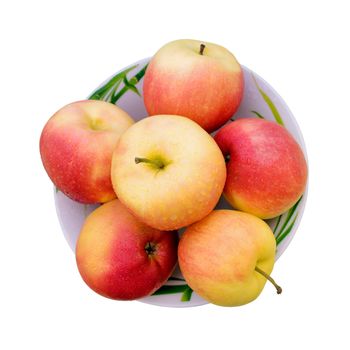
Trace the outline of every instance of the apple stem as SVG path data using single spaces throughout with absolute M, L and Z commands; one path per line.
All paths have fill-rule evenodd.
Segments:
M 282 288 L 278 285 L 277 284 L 271 276 L 266 273 L 258 267 L 256 265 L 255 270 L 256 271 L 262 275 L 274 285 L 277 291 L 277 294 L 281 294 L 282 292 Z
M 202 42 L 200 45 L 200 52 L 199 50 L 200 55 L 203 55 L 203 52 L 205 48 L 205 46 Z
M 164 164 L 162 161 L 156 159 L 152 160 L 145 158 L 135 157 L 135 163 L 138 164 L 143 162 L 144 163 L 148 163 L 153 165 L 160 169 L 164 168 L 165 165 Z

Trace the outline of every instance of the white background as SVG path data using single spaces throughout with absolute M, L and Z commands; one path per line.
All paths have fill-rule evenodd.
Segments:
M 184 1 L 31 1 L 2 1 L 0 11 L 0 140 L 1 144 L 0 311 L 0 349 L 195 349 L 200 348 L 231 349 L 274 349 L 316 348 L 349 349 L 350 274 L 349 201 L 350 97 L 349 12 L 345 7 L 347 1 L 212 1 L 208 2 Z M 267 285 L 259 298 L 251 304 L 237 308 L 224 308 L 211 305 L 186 309 L 161 308 L 136 302 L 118 302 L 105 299 L 95 294 L 84 285 L 77 271 L 74 258 L 61 233 L 54 209 L 52 186 L 41 165 L 38 148 L 40 132 L 46 121 L 60 106 L 85 97 L 103 80 L 121 68 L 141 58 L 152 55 L 163 44 L 176 38 L 193 38 L 218 43 L 232 50 L 240 62 L 254 70 L 269 82 L 284 98 L 296 117 L 304 135 L 308 151 L 310 170 L 309 196 L 306 211 L 296 236 L 275 267 L 273 275 L 284 288 L 282 295 L 277 296 L 272 286 Z

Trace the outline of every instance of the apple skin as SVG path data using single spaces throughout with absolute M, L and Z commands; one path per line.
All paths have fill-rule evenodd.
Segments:
M 214 304 L 222 306 L 237 306 L 249 303 L 258 297 L 268 280 L 255 270 L 256 265 L 269 275 L 272 271 L 274 263 L 276 244 L 272 231 L 264 221 L 250 214 L 232 210 L 215 210 L 202 220 L 188 227 L 180 239 L 178 250 L 179 265 L 182 273 L 189 286 L 201 297 Z
M 48 175 L 57 188 L 73 200 L 84 204 L 106 202 L 116 197 L 112 187 L 110 176 L 112 154 L 121 134 L 134 123 L 133 119 L 125 112 L 115 105 L 101 101 L 84 100 L 69 104 L 62 108 L 51 117 L 43 129 L 40 140 L 40 151 L 43 164 Z
M 132 300 L 147 296 L 151 294 L 165 283 L 172 273 L 177 262 L 177 248 L 178 240 L 176 232 L 164 232 L 148 227 L 137 219 L 116 199 L 104 204 L 91 213 L 87 218 L 80 233 L 76 248 L 76 260 L 79 271 L 86 284 L 97 293 L 108 298 L 120 300 Z M 155 253 L 149 255 L 146 250 L 148 242 L 155 246 Z
M 235 208 L 255 215 L 264 219 L 273 218 L 285 212 L 295 204 L 304 192 L 307 180 L 307 164 L 302 149 L 287 130 L 278 124 L 273 122 L 255 118 L 248 118 L 235 121 L 223 127 L 215 136 L 215 140 L 225 156 L 229 155 L 230 159 L 227 163 L 227 178 L 224 190 L 224 194 L 229 203 Z
M 242 99 L 244 87 L 243 73 L 239 64 L 234 56 L 225 48 L 221 46 L 196 40 L 177 40 L 167 44 L 160 49 L 150 61 L 144 79 L 143 92 L 144 102 L 149 115 L 169 114 L 185 116 L 195 121 L 208 132 L 212 132 L 224 124 L 236 112 Z M 199 54 L 201 43 L 205 44 L 203 55 Z
M 132 126 L 121 137 L 113 155 L 111 176 L 114 189 L 119 199 L 132 213 L 149 226 L 162 230 L 174 230 L 188 225 L 203 218 L 213 210 L 221 196 L 226 177 L 225 161 L 220 150 L 212 137 L 197 124 L 188 118 L 169 115 L 163 115 L 143 119 Z M 135 157 L 141 157 L 164 162 L 164 168 L 160 169 L 151 164 L 143 163 L 135 164 Z

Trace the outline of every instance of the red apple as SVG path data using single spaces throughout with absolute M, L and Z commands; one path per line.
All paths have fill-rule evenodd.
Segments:
M 307 178 L 307 164 L 302 149 L 289 132 L 283 127 L 274 122 L 252 118 L 236 120 L 223 128 L 216 134 L 215 139 L 225 157 L 229 157 L 227 164 L 227 177 L 224 189 L 224 194 L 226 198 L 234 208 L 253 214 L 264 219 L 272 218 L 281 214 L 294 205 L 301 196 L 305 189 Z
M 147 69 L 144 79 L 143 95 L 146 108 L 150 115 L 168 114 L 185 116 L 196 122 L 208 132 L 214 131 L 226 122 L 237 110 L 242 98 L 244 84 L 242 71 L 240 66 L 233 54 L 225 48 L 221 46 L 196 40 L 177 40 L 167 44 L 160 49 L 151 60 Z
M 177 260 L 177 244 L 178 240 L 176 232 L 164 232 L 148 227 L 137 219 L 123 206 L 119 200 L 114 200 L 108 203 L 104 204 L 89 215 L 84 224 L 78 239 L 76 250 L 76 260 L 79 271 L 86 284 L 96 292 L 101 295 L 109 298 L 121 300 L 132 300 L 150 295 L 167 281 L 175 267 Z
M 110 175 L 112 153 L 122 133 L 133 124 L 133 120 L 128 114 L 118 107 L 107 102 L 86 100 L 73 103 L 67 105 L 54 114 L 45 125 L 40 138 L 40 151 L 43 164 L 49 176 L 58 189 L 74 200 L 83 203 L 89 203 L 106 202 L 116 197 L 112 187 Z

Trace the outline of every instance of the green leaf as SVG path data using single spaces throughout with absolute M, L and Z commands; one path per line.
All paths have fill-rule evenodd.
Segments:
M 55 187 L 55 192 L 58 193 L 60 191 L 58 187 L 56 185 Z
M 168 285 L 164 285 L 152 294 L 153 295 L 158 295 L 173 294 L 182 293 L 181 300 L 182 302 L 186 302 L 191 300 L 191 298 L 193 291 L 187 284 L 183 284 L 185 285 L 172 285 L 174 286 Z
M 187 284 L 183 284 L 185 285 L 172 285 L 174 286 L 169 285 L 165 285 L 161 287 L 156 291 L 152 294 L 155 295 L 174 294 L 178 293 L 182 293 L 186 291 L 189 288 Z
M 250 111 L 253 113 L 258 117 L 262 119 L 265 119 L 259 112 L 255 111 Z
M 144 76 L 148 66 L 148 64 L 147 64 L 133 77 L 136 78 L 137 82 L 136 83 L 140 81 L 143 77 Z
M 280 222 L 283 215 L 283 214 L 279 216 L 277 220 L 277 222 L 273 231 L 274 235 Z
M 181 299 L 182 302 L 187 302 L 191 300 L 191 298 L 193 291 L 190 287 L 186 287 L 188 288 L 183 292 Z
M 110 102 L 112 98 L 116 92 L 122 82 L 122 80 L 119 80 L 106 94 L 102 99 L 107 102 Z
M 134 84 L 133 86 L 133 83 L 130 83 L 127 78 L 126 75 L 123 80 L 125 87 L 126 87 L 130 90 L 137 94 L 139 96 L 141 96 L 138 90 Z M 136 80 L 134 76 L 133 78 L 129 80 L 131 81 L 135 81 L 134 82 L 136 81 L 136 83 L 135 84 L 138 82 Z
M 298 216 L 298 212 L 295 217 L 291 223 L 285 231 L 281 233 L 277 238 L 276 236 L 276 244 L 279 245 L 285 237 L 289 234 L 293 227 Z
M 124 86 L 120 91 L 111 98 L 111 103 L 116 104 L 117 101 L 129 90 L 128 88 Z
M 276 237 L 276 241 L 280 235 L 281 235 L 285 228 L 288 224 L 291 218 L 299 204 L 302 198 L 302 195 L 296 203 L 295 203 L 293 207 L 289 209 L 287 216 L 279 232 Z
M 89 98 L 87 99 L 96 100 L 101 100 L 114 86 L 116 84 L 120 83 L 126 75 L 127 73 L 131 71 L 137 67 L 137 65 L 135 65 L 131 67 L 124 70 L 125 71 L 120 72 L 109 80 L 108 82 L 91 94 Z
M 261 95 L 269 107 L 277 123 L 283 126 L 284 126 L 283 120 L 282 119 L 276 107 L 270 98 L 259 86 L 253 73 L 252 75 L 253 79 Z
M 123 87 L 120 91 L 111 98 L 111 103 L 116 103 L 128 90 L 132 90 L 129 85 L 133 86 L 134 90 L 133 91 L 139 95 L 140 95 L 135 85 L 142 79 L 146 71 L 148 64 L 147 64 L 137 73 L 131 78 L 127 81 L 127 85 Z

